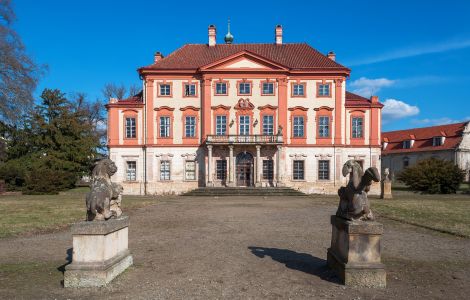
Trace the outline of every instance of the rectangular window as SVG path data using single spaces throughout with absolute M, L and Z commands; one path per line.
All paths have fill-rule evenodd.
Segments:
M 136 118 L 126 118 L 126 126 L 125 130 L 126 134 L 126 138 L 136 138 Z
M 136 181 L 136 161 L 128 161 L 127 163 L 126 176 L 126 180 L 129 181 Z
M 160 180 L 162 181 L 166 181 L 170 180 L 170 161 L 166 160 L 162 160 L 160 163 Z
M 303 84 L 293 84 L 293 96 L 304 96 L 305 94 L 305 85 Z
M 409 167 L 409 158 L 405 157 L 403 160 L 403 168 L 405 168 Z
M 353 117 L 352 120 L 352 138 L 363 138 L 363 118 L 359 117 Z
M 160 89 L 160 96 L 171 96 L 171 85 L 169 84 L 161 84 L 159 85 Z
M 274 83 L 270 82 L 264 82 L 262 85 L 262 95 L 274 95 Z
M 160 137 L 170 137 L 170 117 L 166 116 L 162 116 L 161 118 L 160 116 Z
M 216 160 L 216 179 L 219 180 L 225 181 L 226 180 L 227 168 L 227 161 L 225 160 Z
M 318 96 L 322 97 L 326 97 L 330 96 L 330 84 L 319 84 L 318 87 Z
M 273 160 L 263 160 L 263 173 L 262 171 L 263 180 L 273 180 L 273 169 L 274 171 L 273 164 Z
M 185 137 L 195 137 L 196 135 L 196 117 L 194 116 L 186 116 L 185 119 Z
M 216 95 L 227 95 L 227 84 L 224 82 L 220 82 L 216 83 Z
M 187 97 L 196 96 L 196 84 L 190 83 L 186 83 L 184 84 L 184 88 L 185 96 Z
M 239 94 L 242 95 L 250 95 L 251 93 L 251 83 L 239 83 Z
M 319 129 L 318 127 L 319 133 L 319 137 L 323 138 L 331 136 L 330 135 L 329 128 L 330 118 L 326 116 L 320 116 L 319 119 Z
M 406 140 L 404 141 L 403 142 L 403 149 L 410 149 L 411 147 L 411 142 L 410 140 Z
M 293 129 L 293 136 L 296 137 L 304 137 L 304 117 L 298 116 L 297 116 L 293 118 L 293 124 L 294 122 Z
M 242 135 L 249 135 L 250 133 L 250 116 L 243 115 L 239 117 L 239 134 Z
M 330 175 L 329 164 L 330 166 L 329 160 L 320 160 L 318 163 L 318 179 L 321 180 L 328 180 L 330 179 Z
M 302 160 L 294 160 L 293 163 L 293 180 L 304 180 L 304 161 Z
M 188 160 L 186 161 L 185 162 L 185 179 L 188 180 L 196 180 L 196 161 L 192 161 Z
M 216 116 L 216 135 L 226 135 L 226 129 L 227 121 L 227 117 L 223 115 L 220 115 Z
M 264 115 L 263 118 L 263 135 L 273 135 L 274 133 L 274 116 L 272 115 Z
M 442 142 L 443 138 L 441 137 L 433 137 L 433 146 L 441 146 L 442 144 Z

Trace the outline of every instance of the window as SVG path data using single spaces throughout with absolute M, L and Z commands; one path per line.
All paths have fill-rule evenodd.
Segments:
M 190 83 L 185 83 L 184 86 L 184 96 L 189 97 L 195 97 L 196 95 L 196 84 Z
M 352 138 L 363 138 L 363 118 L 361 117 L 353 117 L 352 120 Z
M 166 181 L 170 180 L 170 161 L 166 160 L 162 160 L 160 163 L 160 180 L 162 181 Z
M 274 133 L 274 116 L 272 115 L 264 115 L 263 118 L 263 135 L 273 135 Z
M 159 85 L 160 89 L 160 96 L 171 96 L 171 85 L 169 84 L 161 84 Z
M 304 161 L 302 160 L 294 160 L 293 163 L 293 180 L 304 180 Z
M 318 87 L 317 96 L 324 97 L 329 97 L 330 95 L 330 84 L 319 84 Z
M 411 147 L 411 140 L 407 140 L 403 141 L 403 149 L 410 149 Z
M 329 160 L 320 160 L 318 163 L 318 179 L 321 180 L 329 180 L 330 178 L 329 164 Z
M 185 119 L 185 137 L 195 137 L 196 135 L 196 117 L 194 116 L 186 116 Z
M 126 176 L 126 180 L 129 181 L 136 181 L 136 161 L 128 161 L 127 163 Z
M 250 133 L 250 116 L 244 115 L 243 115 L 239 117 L 239 134 L 242 135 L 249 135 Z
M 226 129 L 227 121 L 227 117 L 223 115 L 220 115 L 216 116 L 216 135 L 226 135 Z
M 220 82 L 216 83 L 216 92 L 215 90 L 216 95 L 227 95 L 227 83 L 223 82 Z
M 409 158 L 405 157 L 403 160 L 403 168 L 407 168 L 409 165 Z
M 293 129 L 293 136 L 296 137 L 304 137 L 304 117 L 300 116 L 295 116 L 293 119 L 293 124 L 294 122 Z
M 227 168 L 227 161 L 225 160 L 216 160 L 216 179 L 219 180 L 225 181 L 226 180 Z
M 304 96 L 305 94 L 305 84 L 293 84 L 292 89 L 293 87 L 292 95 L 295 96 Z
M 433 146 L 440 146 L 444 143 L 442 143 L 443 139 L 443 137 L 440 137 L 440 136 L 438 137 L 433 137 Z
M 160 137 L 170 137 L 170 117 L 166 116 L 162 116 L 161 118 L 160 116 Z
M 263 180 L 273 180 L 273 160 L 263 160 L 263 165 L 262 174 Z
M 126 134 L 126 138 L 136 138 L 136 118 L 126 118 L 126 126 L 125 130 Z
M 274 83 L 270 82 L 264 82 L 262 85 L 262 95 L 274 95 Z
M 319 129 L 318 127 L 319 133 L 319 137 L 325 138 L 330 136 L 329 129 L 330 118 L 327 116 L 320 116 L 319 119 Z
M 196 180 L 196 161 L 188 160 L 186 161 L 185 162 L 185 179 L 188 180 Z
M 243 83 L 239 83 L 239 94 L 242 95 L 250 95 L 251 93 L 251 83 L 245 83 L 241 82 Z

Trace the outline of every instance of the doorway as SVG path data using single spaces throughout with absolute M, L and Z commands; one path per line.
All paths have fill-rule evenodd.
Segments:
M 248 187 L 253 185 L 252 178 L 253 180 L 253 162 L 254 160 L 252 155 L 248 152 L 240 152 L 236 157 L 236 186 Z

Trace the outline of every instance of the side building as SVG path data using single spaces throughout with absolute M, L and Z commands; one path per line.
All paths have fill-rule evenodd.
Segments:
M 453 162 L 466 172 L 465 180 L 470 181 L 470 122 L 462 122 L 453 124 L 403 130 L 386 132 L 382 132 L 382 170 L 389 167 L 392 180 L 405 168 L 414 164 L 419 160 L 433 157 L 448 160 Z
M 119 170 L 112 180 L 122 183 L 127 194 L 178 194 L 200 187 L 234 186 L 245 187 L 287 186 L 309 193 L 334 194 L 346 180 L 342 175 L 342 166 L 349 159 L 356 159 L 366 168 L 370 166 L 380 167 L 381 143 L 381 110 L 383 106 L 375 96 L 368 99 L 346 91 L 346 81 L 351 71 L 335 61 L 335 53 L 322 54 L 305 43 L 283 43 L 282 26 L 275 26 L 275 44 L 235 44 L 230 33 L 225 36 L 225 44 L 216 44 L 216 27 L 210 25 L 208 31 L 208 44 L 187 44 L 165 57 L 156 51 L 153 64 L 137 69 L 143 84 L 143 92 L 128 99 L 109 99 L 108 110 L 108 144 L 110 158 L 116 162 Z M 372 193 L 379 193 L 378 186 L 373 185 Z

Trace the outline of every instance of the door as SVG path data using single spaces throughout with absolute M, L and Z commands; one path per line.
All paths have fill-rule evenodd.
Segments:
M 252 186 L 253 157 L 250 153 L 246 152 L 242 152 L 236 156 L 236 182 L 237 186 L 246 186 L 244 187 Z

